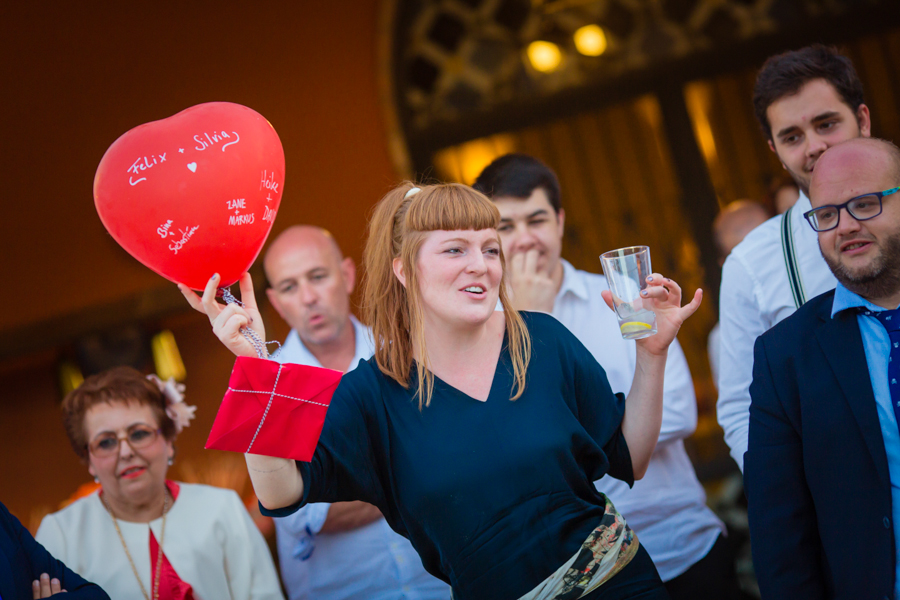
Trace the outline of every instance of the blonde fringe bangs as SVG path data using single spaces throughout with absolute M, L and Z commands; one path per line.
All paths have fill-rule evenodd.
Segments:
M 500 220 L 500 214 L 493 202 L 480 193 L 467 186 L 459 184 L 442 184 L 424 188 L 410 197 L 410 204 L 405 216 L 404 223 L 406 232 L 427 232 L 439 230 L 451 231 L 456 230 L 473 230 L 496 229 Z
M 499 211 L 487 197 L 467 186 L 459 184 L 444 184 L 420 186 L 405 182 L 387 194 L 376 207 L 369 225 L 369 233 L 364 254 L 365 274 L 363 285 L 363 315 L 372 329 L 375 342 L 375 358 L 380 370 L 405 388 L 409 388 L 412 365 L 416 348 L 421 359 L 416 362 L 417 379 L 420 383 L 416 392 L 420 410 L 429 405 L 433 394 L 434 376 L 429 367 L 416 265 L 419 250 L 427 232 L 439 230 L 473 230 L 496 229 L 500 219 Z M 512 400 L 519 399 L 525 388 L 527 367 L 531 357 L 531 339 L 521 315 L 511 306 L 506 291 L 506 276 L 504 272 L 500 287 L 500 301 L 504 309 L 510 356 L 513 364 L 515 384 Z M 408 287 L 403 286 L 393 272 L 393 260 L 401 259 Z M 419 191 L 406 195 L 415 187 L 420 187 Z

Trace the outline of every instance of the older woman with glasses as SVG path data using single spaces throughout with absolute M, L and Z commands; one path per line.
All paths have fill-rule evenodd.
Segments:
M 144 598 L 148 600 L 283 598 L 271 555 L 241 501 L 233 491 L 166 480 L 166 474 L 175 457 L 174 439 L 191 418 L 194 409 L 183 403 L 180 386 L 145 377 L 132 368 L 120 367 L 92 376 L 63 400 L 65 427 L 73 447 L 102 489 L 43 519 L 36 539 L 75 571 L 103 587 L 114 598 Z

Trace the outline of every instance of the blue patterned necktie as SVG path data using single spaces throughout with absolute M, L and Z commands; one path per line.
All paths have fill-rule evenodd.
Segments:
M 892 404 L 898 426 L 900 428 L 900 309 L 894 310 L 887 310 L 875 313 L 867 313 L 876 316 L 887 331 L 889 335 L 891 344 L 888 366 L 888 381 Z

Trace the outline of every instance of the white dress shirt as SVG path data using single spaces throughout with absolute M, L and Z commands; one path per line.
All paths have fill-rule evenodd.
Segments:
M 450 600 L 450 587 L 425 571 L 420 558 L 408 540 L 393 531 L 383 518 L 356 529 L 338 533 L 320 534 L 330 506 L 327 502 L 307 505 L 288 517 L 274 519 L 282 578 L 291 600 Z M 274 358 L 280 362 L 317 366 L 322 366 L 300 339 L 296 331 L 291 330 L 281 350 Z M 355 369 L 360 360 L 368 360 L 374 352 L 371 332 L 351 315 L 356 341 L 355 355 L 349 370 Z
M 723 268 L 720 297 L 720 335 L 717 416 L 733 458 L 743 472 L 743 460 L 748 441 L 750 396 L 755 341 L 760 335 L 795 312 L 796 308 L 789 281 L 781 241 L 782 215 L 770 219 L 749 233 L 727 258 Z M 817 235 L 802 216 L 812 208 L 809 200 L 802 191 L 791 213 L 791 227 L 796 258 L 807 300 L 833 289 L 837 282 L 821 255 Z
M 692 379 L 683 351 L 676 340 L 670 347 L 665 372 L 662 425 L 659 439 L 645 476 L 630 489 L 626 483 L 606 476 L 595 483 L 597 489 L 606 494 L 636 533 L 653 560 L 664 582 L 681 574 L 706 555 L 725 528 L 723 524 L 705 504 L 706 498 L 682 443 L 696 429 L 697 409 Z M 577 270 L 563 259 L 564 278 L 551 313 L 578 337 L 605 370 L 613 392 L 629 394 L 636 366 L 636 346 L 634 341 L 622 338 L 615 313 L 609 309 L 600 293 L 609 288 L 604 276 Z

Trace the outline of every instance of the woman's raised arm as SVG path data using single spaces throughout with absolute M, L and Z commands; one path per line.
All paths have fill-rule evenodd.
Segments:
M 635 479 L 640 479 L 646 471 L 659 436 L 662 419 L 663 385 L 668 347 L 674 341 L 680 327 L 698 308 L 702 299 L 702 290 L 697 290 L 690 304 L 681 307 L 682 294 L 681 289 L 675 281 L 655 273 L 648 277 L 648 287 L 642 293 L 646 306 L 656 314 L 657 333 L 636 342 L 637 350 L 635 373 L 631 389 L 627 398 L 621 428 L 629 449 Z M 602 294 L 609 307 L 613 308 L 612 294 L 605 290 Z
M 242 327 L 251 327 L 261 340 L 265 340 L 265 332 L 261 316 L 257 306 L 251 276 L 246 272 L 239 281 L 243 307 L 235 303 L 224 305 L 217 302 L 216 295 L 220 275 L 215 274 L 208 282 L 201 298 L 187 286 L 179 284 L 179 289 L 193 308 L 209 318 L 214 333 L 225 346 L 237 356 L 257 357 L 256 349 L 240 331 Z M 250 454 L 245 454 L 249 474 L 258 499 L 267 509 L 277 509 L 296 503 L 303 495 L 303 482 L 293 460 Z

